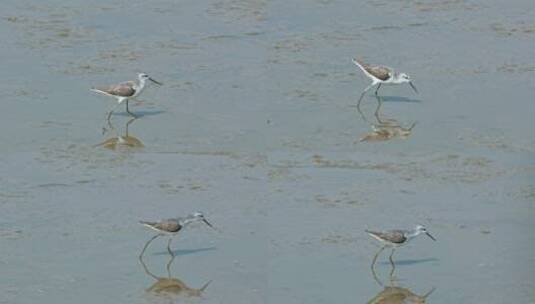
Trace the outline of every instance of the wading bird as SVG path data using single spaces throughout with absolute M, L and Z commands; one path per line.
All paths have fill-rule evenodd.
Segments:
M 201 212 L 195 212 L 185 217 L 181 217 L 168 219 L 164 219 L 159 221 L 140 221 L 141 224 L 145 226 L 158 232 L 158 234 L 156 235 L 146 243 L 140 255 L 141 257 L 150 243 L 155 239 L 160 236 L 168 235 L 169 239 L 167 248 L 170 255 L 175 256 L 171 250 L 170 245 L 173 237 L 180 231 L 185 227 L 192 223 L 201 221 L 212 228 L 215 229 L 205 218 Z
M 138 76 L 138 81 L 128 81 L 113 85 L 108 86 L 96 87 L 92 88 L 91 91 L 106 95 L 117 99 L 118 105 L 126 101 L 126 112 L 132 116 L 137 117 L 136 115 L 131 112 L 130 113 L 128 101 L 140 95 L 146 86 L 148 80 L 158 85 L 162 85 L 163 84 L 155 80 L 148 75 L 144 73 L 140 73 Z M 107 119 L 109 120 L 113 111 L 115 107 L 109 112 Z
M 366 76 L 372 80 L 372 82 L 369 86 L 365 88 L 360 97 L 358 103 L 359 107 L 364 94 L 374 86 L 378 85 L 375 91 L 376 96 L 382 84 L 393 85 L 408 83 L 413 88 L 416 93 L 418 93 L 416 88 L 407 74 L 395 72 L 392 68 L 384 66 L 374 66 L 366 64 L 361 61 L 356 59 L 352 59 L 353 63 L 359 67 L 363 71 Z

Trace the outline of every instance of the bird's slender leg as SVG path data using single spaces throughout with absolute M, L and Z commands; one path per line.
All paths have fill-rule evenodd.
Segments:
M 158 234 L 154 236 L 148 241 L 147 241 L 142 250 L 139 256 L 140 260 L 141 259 L 145 251 L 151 242 L 158 237 L 162 235 L 163 234 Z
M 126 137 L 130 136 L 129 135 L 128 130 L 129 130 L 129 126 L 131 123 L 137 119 L 138 119 L 138 117 L 134 117 L 130 119 L 126 124 L 126 128 L 125 133 L 126 131 Z
M 431 290 L 421 297 L 424 299 L 425 299 L 434 292 L 436 288 L 434 286 Z
M 157 280 L 159 280 L 159 278 L 151 272 L 150 271 L 147 266 L 143 260 L 143 258 L 141 254 L 139 257 L 139 260 L 143 267 L 145 272 L 150 276 Z
M 380 118 L 380 110 L 382 106 L 382 99 L 377 95 L 376 94 L 378 104 L 374 114 L 378 123 L 381 125 L 383 125 L 384 124 L 382 120 Z
M 175 256 L 170 247 L 172 241 L 172 237 L 169 238 L 169 239 L 167 248 L 170 255 L 173 257 Z
M 113 112 L 113 108 L 112 110 L 110 110 L 107 116 L 107 121 L 110 122 L 111 116 Z
M 166 269 L 167 269 L 168 277 L 171 278 L 171 276 L 170 267 L 174 260 L 176 256 L 174 255 L 173 254 L 171 258 L 167 264 Z
M 395 269 L 395 264 L 393 260 L 393 256 L 395 249 L 396 248 L 392 248 L 392 251 L 389 257 L 390 262 L 392 266 L 392 269 L 390 273 L 390 277 L 392 277 L 394 273 Z
M 110 112 L 107 116 L 107 127 L 105 126 L 103 126 L 102 130 L 102 135 L 106 134 L 108 131 L 113 130 L 114 130 L 114 128 L 111 122 L 110 116 L 111 118 L 111 114 Z
M 380 280 L 377 275 L 374 266 L 373 268 L 373 263 L 371 269 L 372 270 L 372 274 L 374 278 L 375 281 L 377 282 L 379 286 L 383 286 L 383 284 Z
M 364 121 L 369 124 L 371 124 L 367 119 L 366 117 L 359 106 L 357 106 L 357 110 L 361 117 L 362 117 L 363 121 Z
M 382 84 L 383 83 L 379 83 L 379 84 L 376 89 L 375 91 L 375 95 L 378 95 L 378 91 L 380 88 Z
M 379 255 L 386 247 L 387 246 L 383 246 L 375 255 L 372 262 L 371 266 L 373 273 L 374 271 L 374 267 L 377 259 Z
M 110 111 L 110 114 L 108 116 L 108 121 L 107 119 L 108 126 L 110 130 L 114 130 L 114 128 L 112 124 L 110 118 L 109 120 L 111 113 Z
M 136 115 L 129 110 L 129 101 L 130 100 L 126 99 L 126 112 L 135 118 L 137 118 L 137 115 Z
M 372 82 L 369 86 L 364 89 L 358 101 L 357 107 L 360 107 L 361 100 L 362 100 L 366 92 L 370 90 L 375 84 L 376 86 L 376 82 Z
M 107 120 L 109 124 L 110 123 L 111 115 L 112 115 L 114 111 L 120 103 L 120 102 L 112 108 L 109 112 L 107 116 Z

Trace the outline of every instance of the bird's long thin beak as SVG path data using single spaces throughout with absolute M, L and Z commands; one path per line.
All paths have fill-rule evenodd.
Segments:
M 425 299 L 434 292 L 436 288 L 434 286 L 430 291 L 426 293 L 423 297 Z
M 150 77 L 148 79 L 154 83 L 161 86 L 162 84 L 163 86 L 163 84 L 157 81 Z
M 418 91 L 412 82 L 409 82 L 409 84 L 413 89 L 416 93 L 420 93 Z
M 215 227 L 211 224 L 205 219 L 203 219 L 203 222 L 213 229 L 215 230 Z
M 210 281 L 209 281 L 200 288 L 199 291 L 202 292 L 209 286 L 212 281 L 211 279 Z
M 437 241 L 436 240 L 429 232 L 425 232 L 428 237 L 430 237 L 433 241 Z

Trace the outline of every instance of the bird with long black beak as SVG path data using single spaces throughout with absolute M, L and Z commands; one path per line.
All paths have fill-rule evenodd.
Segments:
M 375 66 L 369 65 L 361 61 L 356 59 L 352 59 L 353 63 L 361 69 L 366 76 L 372 80 L 372 82 L 369 86 L 365 88 L 360 97 L 358 103 L 359 107 L 364 94 L 374 86 L 377 85 L 375 92 L 376 96 L 382 84 L 391 85 L 396 85 L 406 83 L 408 83 L 417 94 L 418 92 L 411 79 L 408 74 L 395 72 L 392 68 L 384 66 Z
M 117 99 L 118 105 L 126 101 L 126 112 L 132 116 L 137 117 L 136 115 L 130 112 L 128 103 L 129 99 L 133 99 L 140 95 L 146 86 L 147 80 L 152 82 L 160 86 L 163 84 L 155 80 L 148 75 L 144 73 L 138 73 L 138 81 L 128 81 L 113 85 L 92 88 L 91 91 L 106 95 Z M 113 108 L 108 115 L 108 121 L 110 118 L 112 113 L 115 108 Z
M 199 221 L 204 223 L 216 231 L 216 228 L 210 223 L 209 223 L 201 212 L 195 212 L 185 217 L 180 217 L 167 219 L 163 219 L 158 221 L 140 221 L 141 224 L 149 228 L 158 232 L 152 239 L 147 242 L 140 255 L 142 255 L 150 243 L 151 242 L 158 237 L 166 235 L 169 236 L 169 239 L 167 248 L 170 255 L 174 256 L 173 252 L 172 252 L 170 247 L 172 239 L 180 231 L 187 226 L 191 224 Z
M 384 245 L 375 256 L 372 263 L 372 270 L 379 254 L 387 247 L 393 248 L 390 255 L 389 259 L 393 267 L 395 267 L 393 260 L 393 255 L 396 248 L 405 245 L 410 241 L 422 233 L 425 234 L 434 241 L 436 240 L 427 230 L 423 225 L 417 225 L 414 229 L 410 230 L 397 230 L 377 231 L 365 230 L 370 236 L 379 241 Z

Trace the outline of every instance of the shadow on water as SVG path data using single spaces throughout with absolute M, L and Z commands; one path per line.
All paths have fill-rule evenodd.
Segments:
M 435 258 L 415 259 L 409 260 L 405 260 L 394 262 L 393 258 L 395 251 L 396 247 L 392 247 L 387 245 L 383 245 L 380 249 L 374 256 L 371 265 L 371 270 L 374 278 L 378 284 L 382 286 L 382 284 L 379 279 L 375 270 L 375 266 L 378 258 L 381 253 L 387 248 L 391 249 L 391 252 L 389 256 L 389 262 L 383 262 L 379 264 L 385 265 L 390 264 L 392 267 L 389 275 L 392 282 L 396 266 L 397 265 L 410 265 L 430 262 L 439 261 Z
M 422 101 L 423 100 L 409 98 L 400 96 L 381 96 L 382 101 L 385 102 L 397 102 L 416 103 L 421 103 Z
M 436 258 L 426 258 L 424 259 L 419 259 L 401 260 L 396 260 L 395 264 L 398 265 L 407 265 L 420 264 L 422 263 L 435 262 L 439 260 Z M 390 264 L 390 262 L 382 262 L 379 264 L 386 265 Z
M 152 111 L 148 110 L 143 110 L 139 111 L 136 111 L 135 114 L 137 117 L 134 118 L 140 118 L 144 116 L 154 116 L 166 113 L 166 111 L 160 110 L 156 110 Z M 131 115 L 125 112 L 121 112 L 117 113 L 113 113 L 112 117 L 113 116 L 116 116 L 131 117 Z
M 216 247 L 204 247 L 206 248 L 188 249 L 181 249 L 173 250 L 172 253 L 173 255 L 178 256 L 182 256 L 189 255 L 201 252 L 207 251 L 211 251 L 216 250 Z M 162 252 L 158 252 L 151 254 L 154 256 L 170 254 L 166 251 L 160 251 Z
M 171 250 L 170 246 L 172 238 L 169 238 L 167 249 L 167 251 L 154 253 L 152 254 L 153 256 L 160 255 L 164 255 L 168 254 L 174 257 L 175 256 L 181 256 L 193 254 L 206 251 L 211 251 L 216 249 L 216 247 L 208 247 L 193 249 L 185 249 Z M 156 234 L 146 242 L 140 254 L 141 258 L 144 254 L 150 243 L 160 236 L 164 236 L 161 234 Z
M 377 106 L 374 115 L 375 121 L 370 121 L 366 116 L 359 106 L 357 106 L 357 110 L 363 120 L 370 125 L 372 131 L 364 134 L 360 139 L 360 142 L 374 142 L 391 140 L 395 138 L 406 139 L 411 135 L 413 129 L 416 125 L 416 121 L 407 126 L 404 126 L 395 119 L 382 117 L 381 111 L 383 99 L 383 97 L 376 95 L 377 101 Z
M 112 150 L 116 151 L 117 150 L 137 148 L 143 148 L 144 146 L 141 140 L 129 134 L 129 129 L 130 125 L 134 123 L 138 118 L 132 118 L 126 122 L 125 127 L 124 135 L 120 135 L 116 130 L 111 121 L 112 120 L 108 120 L 108 127 L 103 127 L 103 133 L 111 132 L 115 133 L 113 136 L 94 146 L 96 147 L 103 147 Z
M 158 276 L 149 270 L 143 259 L 143 254 L 148 245 L 153 239 L 148 240 L 139 256 L 139 260 L 146 274 L 156 280 L 156 281 L 146 289 L 146 292 L 156 296 L 165 298 L 171 300 L 178 297 L 201 297 L 203 293 L 212 281 L 209 281 L 199 288 L 191 288 L 181 280 L 171 275 L 171 271 L 170 269 L 177 255 L 170 255 L 170 259 L 166 265 L 167 277 Z

